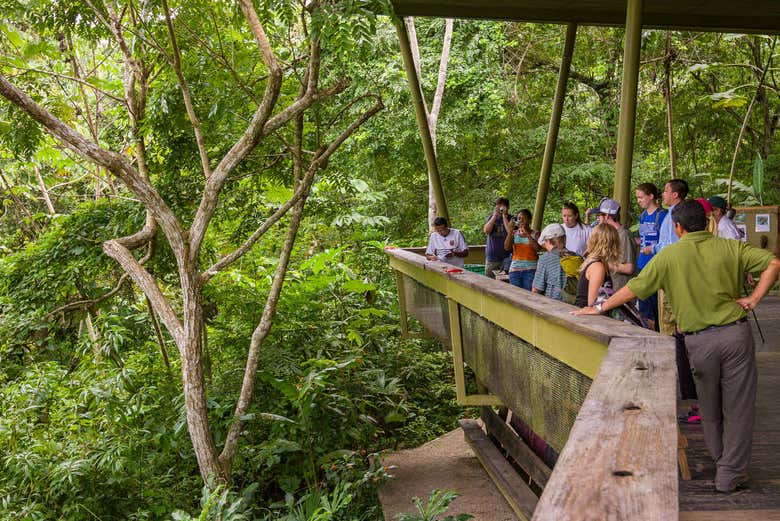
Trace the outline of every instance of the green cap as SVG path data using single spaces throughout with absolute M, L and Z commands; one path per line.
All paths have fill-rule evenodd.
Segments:
M 714 207 L 715 207 L 719 208 L 723 210 L 727 210 L 727 202 L 723 197 L 717 196 L 713 196 L 708 199 L 708 202 Z

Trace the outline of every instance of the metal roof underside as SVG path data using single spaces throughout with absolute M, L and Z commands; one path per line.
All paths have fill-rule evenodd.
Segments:
M 565 23 L 574 22 L 584 25 L 624 26 L 626 19 L 626 0 L 508 0 L 504 1 L 488 0 L 390 0 L 397 16 L 420 16 L 506 20 L 545 23 Z M 738 33 L 752 33 L 775 34 L 780 33 L 780 0 L 644 0 L 642 27 L 653 28 Z

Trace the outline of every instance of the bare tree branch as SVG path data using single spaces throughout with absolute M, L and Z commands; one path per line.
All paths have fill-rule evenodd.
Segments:
M 78 309 L 85 310 L 112 297 L 118 293 L 129 276 L 128 272 L 124 272 L 117 282 L 114 288 L 102 295 L 93 299 L 86 299 L 74 302 L 71 302 L 54 309 L 45 315 L 43 319 L 47 319 L 59 313 Z
M 152 303 L 147 296 L 145 299 L 149 309 L 149 313 L 161 353 L 168 372 L 169 374 L 171 371 L 171 366 L 168 352 L 166 347 L 164 338 L 155 312 Z
M 748 125 L 748 121 L 754 105 L 761 92 L 769 68 L 772 62 L 774 55 L 774 51 L 777 41 L 777 37 L 773 37 L 772 43 L 766 65 L 763 69 L 755 92 L 747 108 L 736 143 L 731 165 L 727 193 L 727 203 L 731 206 L 731 201 L 733 178 L 735 170 L 737 157 L 745 130 Z M 756 194 L 757 198 L 760 195 Z
M 33 169 L 35 173 L 37 182 L 40 189 L 49 213 L 51 215 L 55 215 L 56 212 L 50 197 L 49 192 L 46 187 L 45 183 L 40 172 L 40 170 L 37 164 L 33 164 Z
M 432 139 L 436 142 L 435 134 L 445 86 L 454 22 L 452 18 L 445 19 L 445 31 L 440 59 L 439 70 L 436 89 L 433 100 L 430 116 L 430 124 L 432 132 Z
M 215 275 L 246 254 L 259 239 L 295 205 L 301 198 L 305 191 L 302 185 L 294 193 L 292 197 L 287 201 L 278 209 L 236 250 L 221 259 L 207 270 L 201 274 L 200 279 L 202 284 L 206 283 Z M 310 170 L 307 174 L 303 181 L 303 185 L 310 184 L 317 170 Z
M 103 251 L 118 262 L 140 288 L 149 299 L 154 310 L 160 318 L 180 348 L 184 345 L 185 337 L 185 332 L 182 324 L 165 296 L 150 273 L 140 264 L 126 247 L 116 240 L 108 240 L 103 245 Z
M 219 193 L 228 176 L 235 168 L 259 143 L 263 138 L 279 128 L 289 121 L 296 115 L 309 107 L 319 100 L 333 95 L 344 90 L 349 83 L 344 78 L 330 88 L 319 91 L 313 90 L 316 86 L 316 80 L 309 79 L 309 87 L 303 97 L 281 111 L 272 118 L 265 119 L 271 112 L 261 105 L 256 112 L 250 124 L 241 137 L 217 166 L 208 180 L 204 189 L 200 205 L 193 220 L 190 232 L 190 253 L 191 259 L 197 258 L 202 240 L 211 218 L 216 208 Z M 310 71 L 319 68 L 311 62 L 319 61 L 319 52 L 315 61 L 314 54 L 310 63 Z M 274 81 L 269 78 L 269 85 Z M 264 103 L 269 98 L 265 97 Z
M 300 224 L 303 210 L 313 179 L 313 174 L 325 164 L 334 151 L 364 123 L 384 107 L 381 99 L 357 119 L 320 153 L 316 157 L 310 164 L 307 172 L 299 186 L 304 192 L 293 208 L 291 219 L 266 303 L 261 319 L 252 336 L 249 349 L 241 391 L 223 449 L 219 457 L 220 462 L 224 468 L 232 462 L 235 455 L 239 436 L 245 422 L 242 418 L 247 412 L 252 399 L 259 360 L 260 349 L 272 326 L 277 304 L 284 280 L 291 253 Z
M 125 184 L 141 201 L 160 224 L 170 241 L 174 253 L 181 254 L 185 249 L 184 232 L 178 220 L 165 202 L 146 179 L 142 178 L 122 155 L 106 150 L 91 142 L 36 103 L 26 94 L 13 85 L 0 72 L 0 94 L 16 105 L 37 121 L 54 137 L 58 139 L 80 155 L 89 159 L 101 166 L 122 180 Z
M 210 163 L 205 144 L 200 122 L 195 112 L 189 88 L 183 73 L 181 65 L 181 55 L 174 29 L 167 0 L 162 0 L 165 17 L 173 52 L 172 61 L 172 65 L 177 76 L 184 101 L 186 110 L 194 132 L 204 174 L 206 178 L 210 178 L 211 172 Z
M 58 78 L 74 82 L 87 87 L 91 88 L 109 98 L 122 104 L 125 104 L 125 100 L 99 88 L 92 84 L 82 79 L 71 76 L 50 71 L 46 71 L 39 69 L 30 67 L 24 68 L 20 67 L 17 65 L 13 65 L 13 68 L 19 70 Z M 8 62 L 0 61 L 0 64 L 7 66 L 11 66 Z M 13 76 L 21 76 L 21 74 Z
M 27 218 L 32 229 L 32 233 L 30 233 L 30 238 L 35 238 L 42 230 L 35 221 L 31 213 L 24 204 L 14 192 L 11 185 L 6 178 L 2 170 L 0 170 L 0 177 L 14 203 L 24 214 Z

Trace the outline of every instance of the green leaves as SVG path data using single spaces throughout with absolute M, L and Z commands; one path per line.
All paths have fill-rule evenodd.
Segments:
M 709 98 L 713 101 L 712 108 L 716 109 L 721 108 L 736 108 L 744 106 L 748 103 L 748 99 L 744 96 L 737 94 L 733 88 L 726 91 L 714 93 L 709 95 Z
M 764 168 L 764 163 L 760 154 L 756 154 L 753 166 L 753 188 L 755 196 L 758 200 L 759 204 L 763 205 L 763 190 Z
M 364 293 L 368 291 L 372 291 L 376 289 L 376 285 L 362 281 L 358 280 L 349 280 L 342 284 L 342 290 L 352 293 Z
M 451 502 L 457 498 L 457 494 L 453 491 L 444 491 L 435 489 L 430 492 L 425 505 L 419 497 L 414 497 L 411 499 L 418 511 L 416 514 L 408 514 L 404 513 L 398 514 L 395 517 L 397 521 L 466 521 L 474 517 L 469 514 L 465 514 L 449 515 L 445 517 L 440 517 L 445 513 Z

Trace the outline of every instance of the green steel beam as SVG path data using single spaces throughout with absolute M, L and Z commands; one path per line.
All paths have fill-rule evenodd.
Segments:
M 451 223 L 449 216 L 444 193 L 438 168 L 437 158 L 423 101 L 422 90 L 415 69 L 407 30 L 403 20 L 397 17 L 391 17 L 396 28 L 405 70 L 413 103 L 427 165 L 429 178 L 434 191 L 434 196 L 437 207 L 437 215 L 445 218 Z
M 532 229 L 541 230 L 544 212 L 556 147 L 567 84 L 576 36 L 577 23 L 569 23 L 567 27 L 566 35 L 557 84 L 550 120 L 542 165 L 538 185 L 533 218 Z
M 627 223 L 630 206 L 630 192 L 635 126 L 636 102 L 638 80 L 642 18 L 643 0 L 627 0 L 626 24 L 620 109 L 617 143 L 617 160 L 613 196 L 620 204 L 622 209 L 621 216 L 623 223 Z
M 470 406 L 504 406 L 503 401 L 497 396 L 485 393 L 471 395 L 467 394 L 465 379 L 463 346 L 460 322 L 459 305 L 455 300 L 448 298 L 448 312 L 449 316 L 454 369 L 454 373 L 456 388 L 456 400 L 459 405 Z M 483 391 L 483 387 L 478 390 Z

